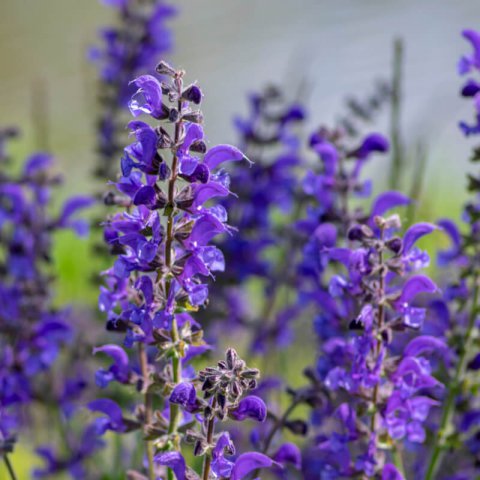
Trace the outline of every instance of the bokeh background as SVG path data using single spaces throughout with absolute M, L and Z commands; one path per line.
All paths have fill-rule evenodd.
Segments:
M 206 97 L 204 108 L 206 132 L 211 143 L 237 142 L 232 120 L 234 115 L 246 113 L 246 94 L 273 82 L 294 93 L 307 84 L 309 103 L 309 128 L 330 123 L 345 111 L 345 97 L 353 95 L 360 98 L 372 91 L 373 82 L 380 78 L 389 79 L 392 74 L 393 39 L 402 37 L 405 47 L 405 60 L 403 72 L 402 137 L 410 160 L 408 178 L 416 175 L 414 151 L 420 140 L 429 152 L 426 179 L 417 217 L 433 219 L 439 216 L 458 218 L 465 195 L 465 178 L 470 146 L 457 129 L 458 120 L 472 117 L 470 102 L 462 102 L 458 95 L 460 82 L 456 73 L 456 61 L 466 48 L 459 34 L 462 29 L 480 25 L 480 3 L 476 0 L 178 0 L 171 0 L 179 9 L 179 15 L 171 23 L 175 38 L 175 50 L 169 60 L 187 70 L 189 80 L 198 80 Z M 97 72 L 87 61 L 87 48 L 98 43 L 97 34 L 101 27 L 115 22 L 115 11 L 96 0 L 0 0 L 0 125 L 19 125 L 24 133 L 22 141 L 12 143 L 13 151 L 19 159 L 34 149 L 46 149 L 54 153 L 66 178 L 63 194 L 90 193 L 96 189 L 90 177 L 96 160 L 95 135 Z M 95 301 L 96 291 L 90 282 L 91 274 L 99 269 L 78 258 L 89 258 L 90 246 L 66 234 L 55 246 L 60 275 L 58 302 Z M 374 180 L 378 190 L 388 175 L 388 160 L 377 160 L 373 166 Z M 380 118 L 374 128 L 388 134 L 388 110 Z
M 405 43 L 403 135 L 407 145 L 412 145 L 420 138 L 428 145 L 429 165 L 429 202 L 445 209 L 440 186 L 449 186 L 449 200 L 459 205 L 469 145 L 461 139 L 456 124 L 459 118 L 470 116 L 469 107 L 458 98 L 458 81 L 455 64 L 464 47 L 459 33 L 462 28 L 477 26 L 480 21 L 480 6 L 477 0 L 423 0 L 384 1 L 377 0 L 171 0 L 180 8 L 180 15 L 172 22 L 176 45 L 172 61 L 190 72 L 190 78 L 198 80 L 205 92 L 206 131 L 212 142 L 236 141 L 231 118 L 246 109 L 245 94 L 273 81 L 295 90 L 306 80 L 310 94 L 310 125 L 332 121 L 341 110 L 346 95 L 364 95 L 371 89 L 374 79 L 391 75 L 392 39 L 401 36 Z M 80 192 L 88 188 L 89 174 L 95 161 L 93 146 L 96 87 L 96 71 L 86 60 L 86 48 L 95 43 L 98 29 L 114 21 L 114 10 L 106 7 L 96 0 L 1 0 L 0 33 L 1 88 L 0 93 L 0 124 L 21 124 L 26 140 L 18 149 L 49 148 L 58 157 L 61 168 L 69 175 L 68 186 L 70 191 Z M 381 176 L 384 169 L 376 169 Z

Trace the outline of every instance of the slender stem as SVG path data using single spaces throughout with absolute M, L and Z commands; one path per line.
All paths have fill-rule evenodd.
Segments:
M 392 456 L 393 462 L 396 467 L 403 477 L 406 478 L 405 474 L 405 470 L 401 450 L 397 447 L 395 446 L 392 451 Z
M 393 69 L 392 88 L 391 111 L 391 134 L 390 132 L 392 147 L 392 161 L 390 173 L 389 185 L 391 189 L 398 189 L 401 183 L 401 178 L 403 163 L 403 156 L 401 140 L 401 108 L 402 94 L 401 90 L 403 59 L 403 43 L 401 39 L 396 39 L 394 42 Z
M 12 465 L 8 456 L 5 452 L 4 455 L 3 454 L 5 464 L 10 476 L 11 480 L 18 480 L 18 478 L 16 475 Z
M 378 307 L 378 326 L 377 324 L 378 336 L 375 351 L 375 355 L 377 359 L 380 354 L 382 340 L 380 336 L 380 332 L 383 326 L 384 320 L 384 307 L 383 300 L 385 289 L 385 275 L 383 270 L 381 272 L 379 286 L 380 305 Z M 375 432 L 376 422 L 376 406 L 378 401 L 379 387 L 379 382 L 377 382 L 374 388 L 372 398 L 372 404 L 374 408 L 371 419 L 370 429 L 372 433 Z M 380 249 L 379 256 L 379 265 L 381 269 L 383 269 L 383 251 Z M 383 240 L 384 232 L 382 228 L 381 236 L 382 242 Z
M 425 480 L 430 480 L 434 479 L 437 470 L 440 464 L 444 449 L 443 441 L 453 413 L 455 404 L 455 399 L 461 382 L 463 378 L 466 361 L 477 315 L 479 295 L 478 274 L 474 278 L 474 286 L 473 299 L 470 312 L 468 324 L 463 343 L 461 352 L 454 375 L 451 380 L 448 390 L 447 398 L 444 404 L 438 434 L 436 437 L 434 447 L 425 478 Z
M 173 435 L 176 434 L 179 421 L 180 412 L 178 404 L 170 403 L 170 419 L 168 431 L 169 435 Z M 173 382 L 175 385 L 181 382 L 182 375 L 181 362 L 179 358 L 176 356 L 172 358 Z M 175 317 L 172 322 L 172 327 L 171 332 L 172 342 L 176 343 L 179 339 L 178 327 Z
M 171 271 L 173 259 L 174 226 L 175 204 L 175 184 L 178 173 L 178 156 L 176 151 L 182 131 L 182 122 L 180 118 L 175 124 L 174 139 L 174 146 L 172 150 L 172 156 L 171 173 L 168 185 L 168 204 L 169 210 L 167 218 L 167 224 L 165 246 L 165 264 L 167 271 L 167 277 L 165 287 L 167 300 L 171 286 Z M 174 440 L 174 448 L 179 451 L 180 445 L 176 437 L 180 416 L 180 410 L 178 404 L 170 403 L 169 405 L 170 413 L 168 433 Z M 181 382 L 182 374 L 182 368 L 180 358 L 175 350 L 172 360 L 172 364 L 173 382 L 175 385 Z M 177 322 L 174 315 L 170 334 L 173 345 L 177 344 L 179 340 L 179 335 Z M 180 74 L 176 79 L 176 86 L 179 93 L 181 93 L 183 82 Z M 167 476 L 168 480 L 174 480 L 175 476 L 173 470 L 169 468 L 167 471 Z M 179 99 L 177 107 L 180 115 L 182 111 L 183 103 Z
M 285 411 L 283 415 L 276 421 L 273 427 L 270 431 L 265 441 L 263 446 L 262 453 L 267 454 L 273 439 L 278 430 L 281 429 L 290 415 L 298 405 L 302 402 L 302 398 L 296 398 Z
M 418 212 L 417 203 L 420 198 L 423 189 L 428 157 L 426 147 L 420 142 L 416 146 L 415 165 L 416 165 L 414 177 L 412 181 L 409 197 L 410 197 L 411 201 L 408 207 L 407 217 L 409 224 L 413 224 L 415 220 L 415 217 Z
M 145 346 L 143 343 L 138 343 L 139 356 L 141 371 L 144 383 L 147 384 L 149 375 L 148 368 L 148 361 Z M 153 456 L 154 458 L 153 444 L 150 440 L 145 440 L 145 446 L 148 464 L 148 476 L 149 480 L 155 480 L 155 474 Z M 148 425 L 152 422 L 152 398 L 151 394 L 147 392 L 148 386 L 145 390 L 144 400 L 145 414 L 145 424 Z
M 213 414 L 212 418 L 209 419 L 207 426 L 207 442 L 210 447 L 213 441 L 214 428 L 215 424 L 215 411 L 217 403 L 215 397 L 212 402 L 212 406 Z M 204 480 L 208 480 L 210 473 L 211 461 L 212 457 L 210 451 L 205 457 L 204 462 L 202 478 Z

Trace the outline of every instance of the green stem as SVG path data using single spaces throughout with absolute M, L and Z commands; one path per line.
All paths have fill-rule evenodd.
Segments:
M 296 398 L 291 404 L 285 411 L 283 415 L 276 421 L 268 436 L 265 441 L 262 451 L 262 453 L 267 454 L 273 439 L 278 430 L 282 428 L 288 418 L 297 406 L 301 403 L 302 399 Z
M 395 466 L 404 478 L 406 478 L 405 474 L 405 470 L 403 462 L 402 454 L 401 450 L 397 447 L 394 447 L 392 451 L 392 456 L 393 462 Z
M 5 464 L 10 476 L 11 480 L 18 480 L 18 478 L 16 475 L 12 465 L 9 458 L 7 454 L 6 453 L 3 455 Z
M 171 271 L 173 260 L 174 223 L 175 205 L 175 185 L 178 173 L 178 156 L 175 150 L 180 140 L 182 129 L 182 122 L 181 119 L 175 124 L 174 141 L 174 145 L 171 169 L 171 175 L 168 184 L 168 205 L 170 209 L 168 213 L 165 246 L 165 265 L 167 269 L 167 276 L 165 289 L 167 298 L 168 298 L 171 286 Z M 175 450 L 180 450 L 180 443 L 177 438 L 177 431 L 180 418 L 180 413 L 179 405 L 170 403 L 169 407 L 170 411 L 168 434 L 173 440 Z M 182 374 L 182 367 L 178 352 L 175 347 L 172 359 L 173 384 L 176 385 L 181 382 Z M 172 344 L 176 346 L 179 341 L 179 335 L 178 326 L 174 315 L 172 322 L 172 327 L 170 333 Z M 180 97 L 183 88 L 183 83 L 181 74 L 176 77 L 175 83 Z M 175 475 L 170 467 L 167 471 L 167 480 L 175 480 Z M 181 113 L 183 105 L 181 100 L 179 100 L 177 106 L 179 112 Z
M 479 294 L 478 275 L 474 276 L 474 286 L 473 299 L 468 324 L 463 343 L 461 352 L 454 375 L 451 380 L 448 390 L 448 395 L 443 407 L 442 415 L 437 437 L 436 436 L 434 447 L 426 475 L 424 480 L 433 480 L 443 455 L 444 448 L 443 441 L 453 413 L 455 404 L 455 399 L 463 377 L 467 356 L 469 349 L 477 315 Z
M 174 435 L 177 433 L 177 429 L 179 421 L 180 412 L 178 404 L 170 403 L 170 419 L 168 431 L 169 435 Z M 181 382 L 182 372 L 180 359 L 176 355 L 172 359 L 173 381 L 175 385 Z M 174 343 L 178 342 L 179 338 L 177 323 L 175 317 L 172 322 L 171 336 L 173 344 Z
M 152 397 L 150 393 L 148 393 L 148 379 L 149 375 L 148 368 L 148 361 L 145 346 L 143 343 L 138 343 L 140 364 L 144 385 L 144 389 L 146 385 L 144 397 L 145 417 L 145 425 L 149 425 L 152 420 Z M 153 444 L 150 440 L 145 440 L 145 444 L 148 466 L 148 476 L 149 480 L 155 480 L 154 459 L 153 461 L 154 453 Z M 144 431 L 144 435 L 148 432 Z
M 403 162 L 403 155 L 401 141 L 401 106 L 402 94 L 401 90 L 403 59 L 403 43 L 401 39 L 395 39 L 394 44 L 393 69 L 392 89 L 390 129 L 390 133 L 392 148 L 392 162 L 390 171 L 389 186 L 392 189 L 397 189 L 401 186 L 401 181 Z
M 215 397 L 212 402 L 212 407 L 213 415 L 208 422 L 207 431 L 207 441 L 208 445 L 211 445 L 213 441 L 214 428 L 215 422 L 215 410 L 217 405 Z M 202 479 L 204 480 L 208 480 L 210 475 L 211 460 L 212 458 L 210 450 L 205 457 L 204 461 Z

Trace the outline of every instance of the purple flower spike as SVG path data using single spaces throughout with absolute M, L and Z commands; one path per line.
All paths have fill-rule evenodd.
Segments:
M 274 465 L 280 467 L 280 465 L 275 462 L 270 458 L 263 454 L 255 452 L 243 453 L 245 454 L 240 455 L 236 461 L 232 470 L 230 480 L 241 480 L 247 476 L 250 473 L 255 470 L 263 468 L 270 468 Z
M 158 80 L 154 77 L 150 75 L 142 75 L 131 82 L 138 88 L 137 92 L 130 102 L 129 107 L 132 115 L 136 117 L 143 114 L 147 114 L 152 116 L 155 118 L 162 118 L 162 89 Z M 141 94 L 143 97 L 143 103 L 139 102 L 137 99 Z
M 157 454 L 154 458 L 154 462 L 159 465 L 165 466 L 173 470 L 174 473 L 177 480 L 186 480 L 186 464 L 184 459 L 180 452 L 173 451 Z
M 267 412 L 267 408 L 263 400 L 256 396 L 251 395 L 244 398 L 239 402 L 238 407 L 231 411 L 230 415 L 233 419 L 238 421 L 242 421 L 248 418 L 256 420 L 260 422 L 264 422 L 266 418 Z

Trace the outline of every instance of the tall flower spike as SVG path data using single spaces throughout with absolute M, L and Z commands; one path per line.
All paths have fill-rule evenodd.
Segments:
M 105 427 L 120 433 L 142 428 L 144 432 L 149 479 L 155 479 L 155 464 L 167 465 L 169 478 L 184 469 L 178 455 L 154 455 L 154 448 L 167 452 L 180 451 L 182 436 L 178 427 L 203 405 L 195 398 L 195 389 L 186 382 L 191 378 L 190 359 L 208 349 L 203 340 L 200 325 L 189 315 L 205 305 L 208 299 L 208 278 L 224 268 L 223 253 L 210 242 L 218 235 L 229 232 L 225 207 L 211 203 L 212 199 L 229 195 L 229 176 L 221 167 L 225 162 L 244 160 L 244 155 L 236 147 L 220 145 L 207 149 L 201 124 L 203 115 L 196 107 L 203 97 L 198 85 L 184 85 L 184 71 L 175 69 L 161 61 L 156 71 L 167 77 L 163 82 L 150 75 L 133 81 L 140 88 L 129 103 L 133 114 L 148 114 L 161 123 L 153 127 L 138 119 L 128 124 L 136 139 L 126 148 L 121 162 L 123 174 L 115 186 L 128 200 L 125 211 L 112 216 L 106 223 L 112 250 L 118 252 L 114 266 L 105 272 L 106 283 L 101 292 L 99 306 L 108 316 L 107 329 L 124 333 L 124 348 L 138 348 L 139 376 L 127 362 L 127 356 L 119 346 L 107 345 L 96 350 L 112 357 L 113 365 L 97 374 L 97 381 L 102 388 L 112 381 L 133 385 L 143 394 L 143 404 L 137 409 L 133 420 L 118 414 L 114 425 L 107 417 Z M 219 412 L 242 418 L 264 419 L 265 407 L 255 399 L 239 405 L 239 410 L 229 412 L 229 408 L 246 388 L 252 388 L 257 371 L 248 370 L 245 375 L 254 375 L 225 385 L 224 401 L 217 400 Z M 240 362 L 233 353 L 226 356 L 224 376 L 241 374 Z M 206 389 L 216 398 L 220 393 Z

